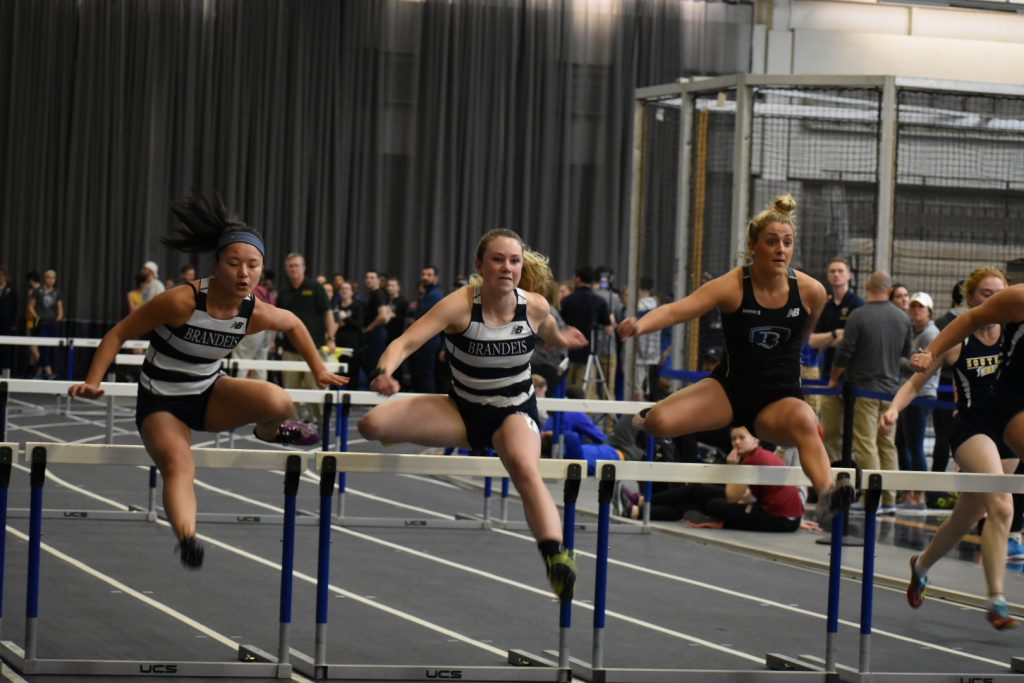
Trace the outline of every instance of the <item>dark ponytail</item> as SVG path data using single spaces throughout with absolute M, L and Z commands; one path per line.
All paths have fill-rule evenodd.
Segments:
M 221 237 L 228 232 L 253 234 L 262 244 L 262 234 L 228 211 L 219 194 L 215 192 L 212 202 L 201 195 L 195 193 L 183 200 L 173 202 L 170 208 L 181 223 L 175 231 L 160 238 L 163 244 L 188 253 L 206 253 L 219 251 Z

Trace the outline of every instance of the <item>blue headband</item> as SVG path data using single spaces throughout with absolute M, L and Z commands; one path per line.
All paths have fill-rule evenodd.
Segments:
M 218 252 L 229 244 L 239 242 L 248 244 L 254 246 L 260 252 L 261 256 L 265 256 L 265 247 L 263 241 L 254 233 L 246 231 L 230 231 L 222 234 L 218 240 L 217 249 Z

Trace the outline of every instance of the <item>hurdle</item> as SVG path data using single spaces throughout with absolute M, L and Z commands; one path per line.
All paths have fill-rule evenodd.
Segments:
M 44 509 L 41 514 L 46 518 L 99 519 L 110 520 L 133 520 L 144 519 L 155 522 L 164 512 L 156 503 L 157 470 L 152 460 L 140 464 L 148 467 L 147 494 L 147 506 L 130 505 L 128 510 Z M 0 410 L 7 404 L 3 402 L 8 393 L 18 393 L 52 395 L 56 393 L 65 394 L 74 382 L 55 380 L 0 380 Z M 310 390 L 286 389 L 294 402 L 324 403 L 324 421 L 321 427 L 321 448 L 329 448 L 329 422 L 335 390 Z M 197 517 L 198 522 L 254 524 L 267 523 L 280 524 L 284 515 L 273 514 L 198 512 Z M 112 442 L 113 431 L 112 402 L 114 397 L 136 397 L 138 389 L 137 383 L 104 382 L 102 386 L 106 393 L 103 398 L 107 401 L 107 443 Z M 296 521 L 298 525 L 316 525 L 316 515 L 300 512 Z M 11 509 L 8 514 L 13 518 L 28 516 L 28 509 Z
M 839 590 L 842 544 L 840 535 L 832 534 L 826 631 L 825 666 L 813 666 L 808 662 L 795 660 L 797 665 L 791 665 L 789 657 L 770 653 L 766 655 L 766 669 L 750 671 L 741 670 L 618 668 L 605 666 L 604 637 L 609 549 L 609 533 L 611 500 L 617 478 L 635 479 L 641 481 L 808 486 L 809 482 L 799 467 L 768 467 L 642 462 L 602 463 L 599 472 L 599 525 L 594 605 L 592 655 L 590 662 L 571 658 L 573 675 L 594 683 L 703 683 L 707 681 L 746 682 L 799 679 L 829 681 L 834 679 L 836 635 L 838 631 Z M 837 479 L 851 477 L 854 470 L 835 468 L 833 472 Z M 841 524 L 846 513 L 840 512 L 835 516 L 833 524 Z
M 865 528 L 860 617 L 860 634 L 857 669 L 838 665 L 837 671 L 840 681 L 852 683 L 912 683 L 916 681 L 932 683 L 1007 683 L 1024 681 L 1024 658 L 1012 657 L 1006 673 L 954 673 L 876 672 L 871 669 L 871 645 L 876 535 L 875 530 L 876 515 L 882 490 L 932 490 L 987 493 L 1024 493 L 1024 477 L 973 473 L 925 473 L 910 471 L 866 470 L 862 473 L 867 483 L 865 499 Z M 813 658 L 803 658 L 807 661 L 813 662 Z
M 496 515 L 491 511 L 495 487 L 491 477 L 485 477 L 482 484 L 483 502 L 481 513 L 456 513 L 453 519 L 357 516 L 345 514 L 347 472 L 338 472 L 338 498 L 335 505 L 334 520 L 337 525 L 356 527 L 434 527 L 454 529 L 470 529 L 493 528 L 508 530 L 527 530 L 526 522 L 508 519 L 510 483 L 508 477 L 500 477 L 500 506 Z M 558 414 L 566 411 L 635 414 L 652 404 L 644 402 L 633 402 L 581 399 L 538 398 L 538 407 Z M 401 400 L 418 394 L 401 394 L 392 398 L 386 398 L 372 392 L 358 391 L 347 391 L 342 394 L 343 404 L 339 411 L 338 434 L 339 450 L 347 451 L 348 418 L 353 405 L 376 406 L 388 400 Z M 650 495 L 646 496 L 643 519 L 636 523 L 612 524 L 611 533 L 651 533 L 650 518 Z M 581 532 L 597 532 L 598 524 L 576 521 L 574 530 Z M 652 441 L 648 445 L 648 459 L 653 459 Z M 462 457 L 453 455 L 446 457 Z
M 557 661 L 545 660 L 517 650 L 510 650 L 506 664 L 491 666 L 454 666 L 446 664 L 398 665 L 352 665 L 327 663 L 328 592 L 330 572 L 331 499 L 336 471 L 388 474 L 436 474 L 456 476 L 500 476 L 506 472 L 497 458 L 361 453 L 317 452 L 316 466 L 321 475 L 321 523 L 319 536 L 315 646 L 314 657 L 292 650 L 294 670 L 317 679 L 364 681 L 388 680 L 393 681 L 435 680 L 441 678 L 457 678 L 468 681 L 568 681 L 570 677 L 568 642 L 568 633 L 571 626 L 571 599 L 561 601 L 559 616 L 559 648 Z M 541 476 L 546 479 L 565 480 L 564 545 L 572 549 L 575 502 L 586 461 L 546 460 L 539 463 Z
M 40 624 L 39 607 L 43 488 L 47 464 L 55 462 L 94 465 L 119 465 L 134 466 L 150 463 L 149 456 L 142 446 L 91 445 L 30 442 L 26 444 L 25 458 L 31 465 L 31 508 L 29 538 L 24 647 L 8 640 L 0 641 L 0 655 L 14 669 L 23 674 L 122 676 L 152 674 L 181 677 L 196 676 L 290 678 L 293 672 L 289 661 L 291 614 L 292 572 L 294 561 L 296 498 L 300 475 L 308 466 L 306 454 L 277 451 L 249 451 L 218 449 L 194 449 L 195 466 L 207 468 L 241 468 L 285 471 L 285 529 L 282 547 L 278 649 L 277 661 L 270 663 L 258 661 L 247 654 L 261 651 L 254 646 L 240 645 L 237 662 L 157 660 L 106 660 L 39 658 L 36 654 Z M 0 469 L 0 485 L 4 479 Z

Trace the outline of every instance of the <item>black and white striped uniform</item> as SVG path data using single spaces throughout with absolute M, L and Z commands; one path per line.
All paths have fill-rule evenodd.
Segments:
M 236 316 L 224 320 L 211 317 L 206 309 L 209 278 L 204 278 L 196 285 L 189 283 L 195 291 L 196 306 L 191 316 L 182 326 L 159 325 L 150 335 L 150 342 L 139 380 L 141 388 L 156 396 L 192 396 L 201 394 L 211 387 L 222 373 L 221 361 L 228 356 L 245 336 L 256 302 L 251 293 L 242 301 Z
M 480 288 L 476 287 L 474 294 L 470 324 L 460 333 L 445 333 L 445 346 L 452 377 L 451 396 L 462 414 L 471 446 L 476 449 L 488 447 L 493 434 L 509 414 L 523 413 L 533 421 L 536 429 L 536 402 L 531 375 L 530 359 L 533 353 L 535 333 L 527 318 L 527 300 L 523 291 L 517 288 L 515 294 L 517 301 L 514 316 L 509 323 L 496 327 L 487 325 L 483 319 Z

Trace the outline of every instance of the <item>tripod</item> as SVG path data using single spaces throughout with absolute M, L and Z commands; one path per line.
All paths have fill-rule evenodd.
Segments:
M 590 348 L 585 369 L 582 385 L 582 389 L 585 397 L 588 396 L 588 389 L 592 383 L 596 382 L 596 394 L 598 399 L 613 400 L 599 358 L 597 348 L 597 325 L 593 324 L 590 330 Z

